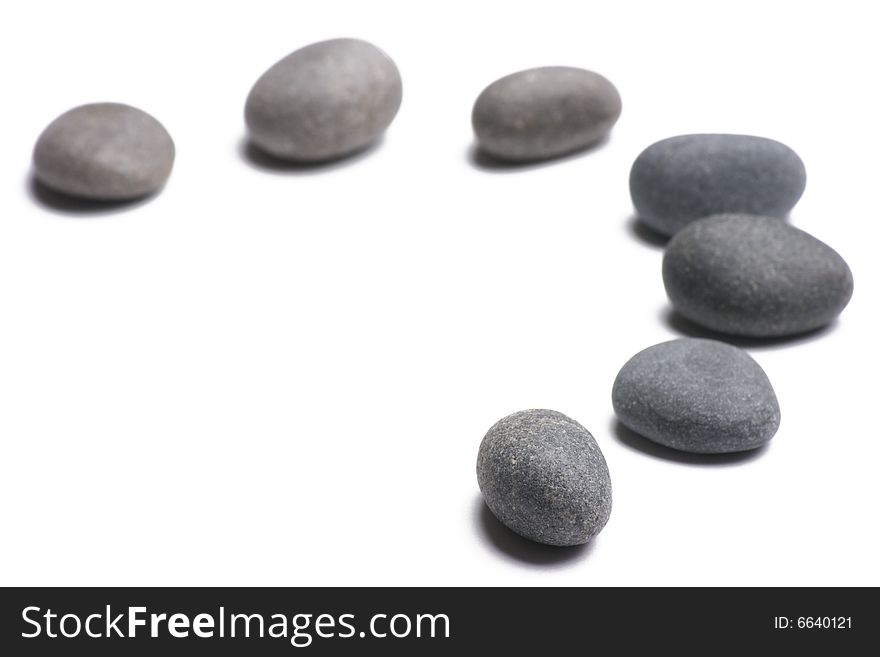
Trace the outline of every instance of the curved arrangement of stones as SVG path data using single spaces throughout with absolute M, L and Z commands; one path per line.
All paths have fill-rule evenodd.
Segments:
M 491 427 L 480 445 L 477 462 L 478 483 L 489 509 L 505 525 L 520 535 L 537 542 L 557 546 L 570 546 L 586 543 L 600 532 L 609 518 L 612 503 L 611 482 L 604 456 L 592 435 L 580 424 L 563 414 L 552 410 L 525 410 L 505 417 Z
M 64 113 L 47 126 L 37 140 L 33 154 L 33 172 L 37 180 L 53 191 L 73 197 L 101 201 L 129 201 L 154 193 L 165 183 L 171 172 L 175 155 L 174 143 L 165 128 L 152 116 L 134 107 L 117 103 L 97 103 L 79 106 Z
M 853 292 L 853 276 L 845 260 L 828 245 L 789 224 L 785 218 L 805 190 L 805 167 L 795 152 L 777 141 L 746 135 L 683 135 L 659 141 L 643 151 L 631 166 L 630 194 L 640 220 L 657 232 L 671 237 L 663 256 L 662 277 L 671 305 L 683 318 L 719 334 L 774 339 L 815 330 L 832 322 L 848 304 Z M 694 453 L 728 453 L 753 449 L 766 443 L 777 431 L 781 415 L 773 388 L 759 365 L 741 349 L 713 340 L 683 339 L 656 345 L 637 354 L 622 367 L 612 389 L 612 404 L 620 422 L 643 437 L 671 448 Z
M 664 139 L 646 148 L 634 161 L 629 180 L 632 200 L 641 222 L 670 239 L 663 258 L 662 277 L 670 302 L 679 315 L 719 334 L 764 338 L 789 336 L 826 326 L 844 310 L 853 293 L 853 275 L 844 259 L 829 246 L 785 221 L 805 189 L 805 165 L 794 151 L 778 141 L 750 135 L 690 134 Z M 634 355 L 621 369 L 612 387 L 612 408 L 622 424 L 645 438 L 672 449 L 698 454 L 724 454 L 755 450 L 770 441 L 780 425 L 780 409 L 773 387 L 761 367 L 742 349 L 714 340 L 687 338 L 657 344 Z M 395 63 L 375 45 L 356 39 L 335 39 L 304 46 L 273 65 L 256 81 L 245 102 L 245 120 L 251 144 L 272 157 L 303 163 L 317 163 L 349 156 L 375 143 L 394 120 L 402 100 L 402 81 Z M 612 503 L 610 474 L 602 451 L 590 432 L 571 418 L 552 410 L 526 410 L 507 416 L 490 428 L 478 449 L 477 480 L 487 506 L 499 521 L 526 539 L 553 546 L 581 545 L 593 539 L 608 522 Z M 609 79 L 585 69 L 556 66 L 524 70 L 496 80 L 481 93 L 473 106 L 472 123 L 479 150 L 499 160 L 515 163 L 551 159 L 582 150 L 605 139 L 621 114 L 621 97 Z M 136 108 L 114 102 L 79 106 L 59 116 L 39 136 L 33 154 L 33 174 L 40 183 L 61 194 L 100 201 L 128 201 L 156 192 L 168 181 L 176 151 L 170 135 L 155 118 Z

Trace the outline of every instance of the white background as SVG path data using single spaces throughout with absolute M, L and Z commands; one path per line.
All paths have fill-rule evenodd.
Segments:
M 0 33 L 4 96 L 0 132 L 0 511 L 2 584 L 231 585 L 735 585 L 880 584 L 878 515 L 877 340 L 878 314 L 878 41 L 870 3 L 696 2 L 251 2 L 27 2 L 6 9 Z M 784 420 L 770 447 L 749 458 L 712 460 L 676 456 L 616 430 L 610 400 L 612 380 L 625 361 L 641 348 L 682 334 L 670 321 L 660 274 L 661 247 L 633 231 L 628 169 L 641 149 L 668 135 L 705 131 L 751 133 L 780 139 L 803 156 L 810 180 L 791 220 L 837 249 L 853 268 L 856 291 L 850 305 L 833 328 L 804 340 L 748 346 L 775 385 Z M 303 44 L 339 36 L 358 36 L 378 44 L 396 60 L 404 81 L 404 104 L 381 146 L 343 163 L 309 170 L 267 168 L 242 156 L 243 103 L 251 85 L 270 64 Z M 489 426 L 510 412 L 537 406 L 568 413 L 592 431 L 607 457 L 615 491 L 611 521 L 592 546 L 570 550 L 543 548 L 511 535 L 483 511 L 474 472 L 478 444 Z M 76 104 L 107 100 L 131 103 L 157 116 L 177 141 L 176 167 L 164 192 L 148 202 L 111 213 L 50 207 L 27 187 L 31 148 L 45 124 Z M 483 86 L 515 70 L 554 63 L 601 71 L 620 88 L 625 110 L 607 145 L 578 157 L 516 170 L 490 170 L 471 161 L 470 107 Z

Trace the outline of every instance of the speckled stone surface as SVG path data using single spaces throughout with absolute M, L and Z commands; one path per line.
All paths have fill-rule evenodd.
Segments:
M 661 235 L 671 236 L 692 221 L 714 214 L 741 213 L 785 217 L 801 197 L 807 181 L 803 163 L 795 152 L 780 142 L 756 136 L 723 134 L 693 134 L 668 138 L 651 145 L 638 156 L 632 167 L 630 177 L 630 191 L 639 219 Z
M 640 435 L 664 446 L 691 453 L 716 454 L 739 452 L 757 448 L 769 441 L 777 431 L 780 420 L 780 410 L 773 388 L 761 367 L 742 349 L 714 340 L 686 338 L 654 345 L 636 354 L 623 366 L 613 385 L 612 400 L 615 413 L 623 424 Z
M 583 69 L 568 67 L 543 67 L 518 72 L 502 78 L 491 84 L 480 94 L 473 108 L 472 121 L 479 148 L 492 157 L 513 162 L 535 161 L 556 157 L 582 149 L 599 141 L 607 135 L 621 114 L 621 99 L 614 85 L 601 75 Z
M 77 107 L 66 112 L 53 121 L 38 138 L 33 155 L 33 172 L 38 181 L 54 191 L 76 197 L 105 201 L 122 201 L 140 198 L 158 190 L 170 176 L 175 156 L 175 147 L 169 134 L 155 118 L 137 108 L 117 103 L 96 103 Z
M 402 81 L 396 65 L 385 53 L 373 45 L 361 40 L 344 38 L 315 43 L 295 51 L 272 66 L 255 83 L 246 101 L 245 117 L 251 143 L 271 156 L 297 162 L 319 162 L 339 158 L 361 150 L 376 140 L 388 127 L 396 115 L 402 100 Z
M 822 327 L 836 318 L 849 302 L 853 292 L 853 278 L 849 267 L 840 255 L 830 247 L 805 232 L 775 218 L 743 215 L 719 215 L 695 222 L 677 234 L 668 244 L 663 261 L 663 279 L 671 304 L 682 316 L 704 327 L 727 334 L 755 337 L 776 337 L 798 334 Z
M 586 543 L 598 534 L 607 522 L 611 511 L 612 497 L 610 477 L 604 457 L 592 435 L 580 424 L 561 413 L 549 410 L 526 410 L 507 416 L 491 427 L 480 445 L 477 464 L 478 482 L 488 507 L 501 522 L 515 532 L 533 541 L 556 546 L 568 546 Z

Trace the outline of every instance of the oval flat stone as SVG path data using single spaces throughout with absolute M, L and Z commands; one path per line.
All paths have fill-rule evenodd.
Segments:
M 345 38 L 320 42 L 301 48 L 277 62 L 258 79 L 248 95 L 245 108 L 245 117 L 251 142 L 269 155 L 290 161 L 317 162 L 339 158 L 361 150 L 376 140 L 392 122 L 401 104 L 402 84 L 399 72 L 393 61 L 380 49 L 362 40 Z
M 801 197 L 807 181 L 803 163 L 795 152 L 780 142 L 755 136 L 724 134 L 692 134 L 668 138 L 651 145 L 638 156 L 631 169 L 630 180 L 631 196 L 640 220 L 657 232 L 667 236 L 673 235 L 692 221 L 715 214 L 738 213 L 785 217 Z
M 654 345 L 636 354 L 623 366 L 613 385 L 612 398 L 614 410 L 620 422 L 633 431 L 657 443 L 681 451 L 704 454 L 716 454 L 746 451 L 760 447 L 772 438 L 779 426 L 780 412 L 775 393 L 764 371 L 744 350 L 718 341 L 687 338 Z
M 853 278 L 850 269 L 841 256 L 830 247 L 807 233 L 775 218 L 745 215 L 719 215 L 695 222 L 677 234 L 668 244 L 663 261 L 663 282 L 672 305 L 682 316 L 704 327 L 727 334 L 755 337 L 774 337 L 798 334 L 822 327 L 835 319 L 849 302 L 853 291 Z
M 533 541 L 556 546 L 568 546 L 586 543 L 599 533 L 610 516 L 612 499 L 610 477 L 604 457 L 592 435 L 582 426 L 567 416 L 551 410 L 526 410 L 509 415 L 498 422 L 488 431 L 480 446 L 477 464 L 477 475 L 480 488 L 489 508 L 499 521 L 515 532 Z
M 479 148 L 493 157 L 514 162 L 535 161 L 559 156 L 579 150 L 598 142 L 608 134 L 621 112 L 621 99 L 614 85 L 601 75 L 587 70 L 569 67 L 541 67 L 518 72 L 502 78 L 488 86 L 477 99 L 473 108 L 472 121 Z
M 116 103 L 96 103 L 76 107 L 59 116 L 42 133 L 36 143 L 33 155 L 34 176 L 42 183 L 56 192 L 83 198 L 106 201 L 120 201 L 136 199 L 156 191 L 165 183 L 172 169 L 175 153 L 173 141 L 163 126 L 152 116 L 134 107 Z

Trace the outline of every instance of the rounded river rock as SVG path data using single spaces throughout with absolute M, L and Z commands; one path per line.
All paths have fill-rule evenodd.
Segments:
M 756 136 L 724 134 L 693 134 L 671 137 L 651 145 L 638 156 L 631 169 L 630 180 L 631 196 L 640 220 L 660 234 L 671 236 L 692 221 L 715 214 L 738 213 L 785 217 L 801 197 L 807 181 L 803 163 L 795 152 L 780 142 Z
M 614 382 L 612 396 L 613 407 L 620 422 L 633 431 L 659 444 L 681 451 L 704 454 L 717 454 L 746 451 L 760 447 L 772 438 L 779 426 L 780 412 L 774 391 L 764 371 L 744 350 L 718 341 L 687 338 L 658 344 L 639 352 L 624 365 Z
M 402 100 L 402 81 L 396 65 L 385 53 L 373 45 L 362 40 L 345 38 L 315 43 L 295 51 L 272 66 L 255 83 L 246 101 L 245 116 L 251 142 L 269 155 L 290 161 L 317 162 L 339 158 L 364 149 L 383 133 L 395 117 Z
M 150 115 L 134 107 L 116 103 L 95 103 L 77 107 L 66 112 L 53 121 L 38 138 L 33 155 L 34 176 L 43 184 L 55 191 L 72 196 L 101 201 L 122 201 L 140 198 L 158 190 L 168 179 L 174 162 L 175 148 L 171 137 L 162 125 Z
M 848 303 L 853 293 L 853 278 L 849 267 L 840 255 L 830 247 L 807 233 L 775 218 L 744 215 L 719 215 L 695 222 L 677 234 L 668 244 L 663 261 L 663 279 L 669 299 L 676 311 L 696 324 L 726 334 L 754 337 L 777 337 L 802 333 L 822 327 L 836 318 Z
M 535 161 L 559 156 L 585 148 L 603 139 L 610 131 L 621 113 L 621 99 L 614 85 L 601 75 L 587 70 L 570 67 L 541 67 L 518 72 L 502 78 L 488 86 L 477 99 L 473 108 L 472 121 L 479 148 L 487 154 L 496 158 L 513 162 Z
M 549 410 L 526 410 L 509 415 L 498 422 L 488 431 L 480 446 L 477 464 L 477 475 L 480 488 L 490 511 L 507 527 L 526 538 L 549 545 L 566 546 L 586 543 L 598 534 L 607 522 L 611 511 L 612 497 L 610 477 L 604 457 L 592 435 L 581 425 L 563 414 Z

